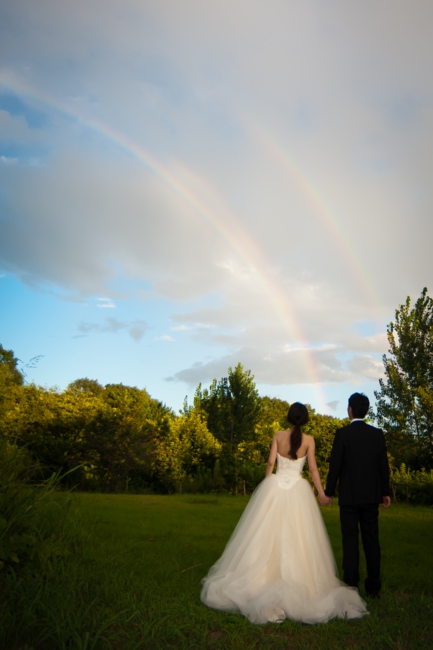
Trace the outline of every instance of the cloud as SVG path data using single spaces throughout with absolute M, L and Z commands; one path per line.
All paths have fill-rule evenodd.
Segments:
M 207 330 L 211 329 L 215 327 L 215 325 L 211 323 L 205 323 L 195 322 L 188 325 L 184 323 L 176 326 L 173 326 L 169 329 L 172 331 L 187 331 L 191 332 L 197 330 L 203 330 L 201 329 Z M 174 320 L 180 316 L 176 314 L 172 316 Z
M 158 341 L 165 341 L 170 342 L 174 341 L 174 338 L 169 335 L 163 335 L 158 337 L 157 337 L 153 340 Z
M 182 300 L 201 295 L 216 288 L 220 273 L 215 263 L 225 246 L 224 240 L 215 240 L 214 230 L 171 192 L 159 180 L 127 160 L 106 160 L 101 152 L 91 150 L 85 153 L 71 149 L 58 155 L 48 168 L 18 170 L 7 177 L 8 197 L 4 206 L 4 214 L 17 211 L 19 218 L 15 220 L 3 219 L 0 256 L 8 268 L 23 281 L 41 285 L 54 283 L 88 296 L 106 289 L 107 283 L 120 268 L 122 276 L 150 281 L 158 296 L 171 299 Z M 26 237 L 21 236 L 24 228 L 27 233 Z
M 19 161 L 18 160 L 17 158 L 12 158 L 1 155 L 0 158 L 0 162 L 9 165 L 15 164 Z
M 339 400 L 334 400 L 329 402 L 325 405 L 329 406 L 334 412 L 336 410 L 339 403 Z
M 100 308 L 114 308 L 116 307 L 114 303 L 111 299 L 107 298 L 98 298 L 97 301 L 97 307 Z
M 115 318 L 107 318 L 104 324 L 96 323 L 83 322 L 79 324 L 78 329 L 81 333 L 86 334 L 93 332 L 109 332 L 116 333 L 121 330 L 126 328 L 128 326 L 127 323 L 122 322 Z
M 251 369 L 257 382 L 270 385 L 311 384 L 315 383 L 330 384 L 343 383 L 359 384 L 369 379 L 377 379 L 380 375 L 381 362 L 371 357 L 363 356 L 352 357 L 347 363 L 342 361 L 339 355 L 342 351 L 337 348 L 312 348 L 307 350 L 299 348 L 290 350 L 278 349 L 260 349 L 256 348 L 239 348 L 233 352 L 206 362 L 197 362 L 188 368 L 179 371 L 170 377 L 166 378 L 167 381 L 181 381 L 192 387 L 200 383 L 206 383 L 226 375 L 228 367 L 235 367 L 239 361 L 247 368 Z M 314 372 L 309 371 L 312 366 Z
M 384 376 L 384 368 L 383 364 L 380 360 L 368 355 L 358 355 L 349 360 L 347 365 L 351 372 L 356 376 L 361 376 L 376 380 Z
M 272 13 L 255 2 L 249 4 L 247 26 L 243 10 L 223 2 L 217 10 L 192 2 L 181 12 L 127 2 L 120 24 L 99 20 L 101 2 L 86 3 L 86 22 L 81 20 L 83 5 L 53 12 L 45 2 L 30 14 L 38 28 L 30 32 L 20 17 L 23 6 L 19 1 L 13 11 L 18 27 L 16 36 L 5 33 L 3 49 L 5 67 L 15 69 L 17 58 L 59 60 L 59 74 L 33 72 L 32 84 L 49 87 L 53 96 L 81 98 L 70 106 L 95 115 L 103 107 L 105 121 L 119 132 L 130 128 L 137 143 L 146 142 L 164 164 L 181 193 L 140 164 L 124 159 L 116 147 L 106 150 L 103 138 L 94 138 L 88 129 L 58 119 L 43 132 L 50 155 L 45 173 L 34 177 L 22 171 L 10 184 L 11 200 L 22 226 L 6 229 L 3 254 L 16 274 L 42 282 L 49 279 L 86 293 L 104 289 L 113 272 L 107 260 L 116 260 L 125 273 L 147 278 L 160 295 L 180 300 L 222 290 L 228 266 L 241 259 L 252 265 L 258 260 L 248 241 L 249 235 L 287 278 L 306 271 L 340 288 L 338 302 L 361 300 L 370 313 L 373 284 L 385 309 L 396 305 L 395 268 L 406 279 L 403 294 L 420 285 L 428 270 L 428 256 L 420 255 L 415 266 L 406 253 L 426 246 L 419 227 L 412 228 L 405 217 L 417 199 L 414 220 L 427 224 L 428 197 L 423 195 L 421 162 L 429 159 L 432 124 L 425 111 L 425 77 L 433 52 L 420 45 L 427 36 L 421 17 L 431 12 L 425 3 L 419 3 L 419 16 L 404 10 L 390 19 L 383 9 L 375 10 L 373 22 L 357 8 L 329 13 L 316 2 L 317 23 L 305 7 L 277 5 Z M 265 134 L 274 129 L 283 150 L 283 160 L 257 138 L 257 125 Z M 402 58 L 399 38 L 406 32 L 413 35 L 414 48 Z M 31 227 L 33 250 L 20 243 L 20 231 Z M 90 57 L 76 43 L 86 43 L 102 56 Z M 364 73 L 366 41 L 374 69 Z M 142 54 L 144 73 L 134 66 L 136 47 Z M 374 172 L 388 158 L 392 175 Z M 284 150 L 298 171 L 292 175 L 284 161 Z M 81 240 L 71 225 L 76 223 L 89 234 Z M 390 238 L 388 223 L 399 223 L 392 233 L 392 245 L 380 246 Z M 234 226 L 230 213 L 235 213 L 246 232 Z M 56 244 L 52 251 L 44 250 L 47 237 Z M 60 71 L 74 61 L 66 76 Z M 341 88 L 337 98 L 328 88 Z M 298 252 L 290 244 L 303 241 Z M 368 264 L 360 251 L 369 250 Z M 347 86 L 348 71 L 354 86 Z
M 94 333 L 112 333 L 116 334 L 121 331 L 127 329 L 131 337 L 137 342 L 141 339 L 148 328 L 147 322 L 141 320 L 131 321 L 121 321 L 115 318 L 106 318 L 104 323 L 97 323 L 81 322 L 78 326 L 79 335 L 74 338 L 79 338 Z
M 194 329 L 194 326 L 184 325 L 186 324 L 180 324 L 182 325 L 171 327 L 170 329 L 173 331 L 190 331 Z
M 129 333 L 132 338 L 136 341 L 138 342 L 143 336 L 147 328 L 148 327 L 138 326 L 135 325 L 129 329 Z

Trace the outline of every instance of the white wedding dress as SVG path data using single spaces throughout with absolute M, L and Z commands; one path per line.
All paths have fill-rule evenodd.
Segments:
M 301 475 L 306 457 L 292 460 L 277 454 L 277 472 L 264 479 L 254 492 L 222 555 L 203 580 L 201 599 L 206 606 L 222 610 L 238 610 L 254 623 L 280 622 L 286 618 L 311 624 L 325 622 L 335 617 L 359 618 L 367 614 L 366 606 L 356 589 L 347 586 L 338 579 L 336 565 L 325 526 L 310 484 Z

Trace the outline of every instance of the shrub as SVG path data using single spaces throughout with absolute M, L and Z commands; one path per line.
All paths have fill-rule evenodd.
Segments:
M 43 573 L 51 571 L 56 560 L 68 554 L 69 541 L 72 533 L 71 527 L 66 525 L 72 497 L 71 492 L 58 493 L 59 474 L 54 474 L 46 481 L 40 483 L 40 468 L 32 459 L 25 448 L 20 448 L 3 437 L 0 441 L 0 571 L 9 568 L 16 571 L 24 567 Z
M 391 481 L 394 491 L 394 495 L 398 501 L 404 501 L 407 499 L 414 504 L 423 505 L 433 505 L 433 470 L 427 471 L 424 468 L 419 471 L 415 471 L 408 469 L 403 463 L 398 470 L 392 471 Z

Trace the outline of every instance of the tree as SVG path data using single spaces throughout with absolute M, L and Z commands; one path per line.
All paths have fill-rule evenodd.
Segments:
M 385 378 L 380 380 L 380 390 L 375 392 L 377 403 L 376 421 L 386 432 L 389 449 L 397 464 L 405 463 L 415 469 L 433 467 L 433 300 L 427 294 L 427 288 L 423 288 L 421 295 L 412 308 L 410 297 L 395 311 L 395 322 L 391 322 L 387 328 L 389 347 L 389 356 L 383 355 Z
M 195 409 L 186 409 L 188 410 L 170 421 L 170 430 L 165 439 L 161 441 L 155 454 L 154 465 L 155 472 L 159 474 L 160 480 L 168 490 L 175 489 L 175 483 L 179 483 L 182 492 L 182 482 L 188 477 L 195 477 L 200 470 L 213 468 L 221 450 L 221 445 L 209 431 L 204 420 L 203 413 Z
M 254 437 L 255 427 L 259 420 L 261 407 L 259 395 L 254 382 L 254 377 L 249 370 L 244 370 L 242 364 L 238 363 L 235 369 L 228 368 L 228 377 L 223 378 L 218 382 L 214 379 L 209 390 L 201 391 L 201 384 L 197 389 L 195 397 L 195 405 L 205 412 L 207 416 L 207 425 L 210 432 L 221 442 L 229 447 L 231 453 L 235 453 L 238 443 Z
M 79 389 L 75 386 L 62 392 L 53 389 L 49 390 L 31 384 L 20 387 L 12 408 L 8 408 L 0 422 L 0 433 L 17 441 L 18 446 L 24 445 L 33 456 L 40 461 L 43 473 L 48 476 L 53 472 L 65 472 L 80 465 L 79 470 L 70 475 L 73 482 L 85 487 L 116 490 L 131 487 L 147 487 L 152 478 L 152 460 L 160 440 L 165 438 L 169 431 L 170 411 L 158 401 L 152 399 L 146 391 L 120 384 L 106 386 L 101 392 Z
M 287 415 L 290 406 L 287 401 L 265 396 L 259 398 L 260 404 L 259 418 L 255 425 L 254 436 L 245 441 L 241 442 L 238 446 L 238 456 L 242 463 L 252 463 L 257 466 L 261 466 L 267 462 L 273 437 L 277 431 L 288 428 Z
M 13 384 L 18 386 L 22 386 L 24 382 L 24 376 L 18 369 L 18 359 L 14 356 L 14 352 L 11 350 L 6 350 L 0 343 L 0 369 L 2 373 L 3 380 L 9 384 Z
M 289 426 L 287 419 L 287 416 L 290 405 L 286 400 L 282 400 L 278 398 L 272 398 L 265 396 L 260 398 L 260 423 L 264 426 L 269 426 L 274 423 L 278 423 L 278 428 L 274 431 L 285 429 Z
M 12 350 L 6 350 L 0 343 L 0 434 L 4 428 L 4 422 L 7 415 L 10 411 L 15 409 L 17 401 L 21 393 L 24 382 L 24 375 L 18 370 L 17 365 L 19 360 L 15 357 Z
M 99 395 L 103 392 L 104 388 L 97 380 L 89 379 L 87 377 L 85 378 L 78 379 L 72 382 L 68 385 L 67 389 L 75 393 L 80 393 L 78 392 L 87 393 L 91 393 L 95 395 Z
M 255 430 L 260 418 L 261 401 L 251 371 L 244 369 L 240 362 L 234 369 L 228 368 L 228 376 L 223 378 L 218 382 L 214 379 L 209 389 L 202 390 L 200 384 L 197 389 L 194 400 L 194 408 L 204 414 L 207 426 L 209 430 L 221 444 L 221 471 L 228 484 L 237 490 L 239 467 L 243 450 L 239 446 L 255 439 Z
M 322 482 L 326 481 L 329 465 L 331 451 L 336 431 L 350 422 L 349 418 L 341 419 L 316 413 L 313 408 L 307 405 L 309 412 L 309 421 L 303 430 L 306 434 L 314 437 L 315 441 L 315 452 L 316 460 Z M 308 469 L 306 474 L 310 476 Z
M 140 389 L 119 384 L 107 384 L 101 395 L 92 398 L 102 405 L 89 427 L 85 439 L 89 465 L 99 483 L 116 491 L 125 485 L 127 489 L 130 482 L 140 484 L 146 483 L 152 472 L 152 461 L 160 442 L 169 434 L 169 420 L 172 415 L 170 411 L 159 402 L 151 398 L 145 389 Z

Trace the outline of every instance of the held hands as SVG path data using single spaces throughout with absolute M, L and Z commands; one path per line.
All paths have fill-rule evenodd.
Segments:
M 324 505 L 330 506 L 332 505 L 332 501 L 333 501 L 332 497 L 329 497 L 324 494 L 322 495 L 324 496 L 319 496 L 319 499 L 321 506 L 326 506 Z
M 382 507 L 387 508 L 391 505 L 391 501 L 390 496 L 384 496 L 383 498 Z

